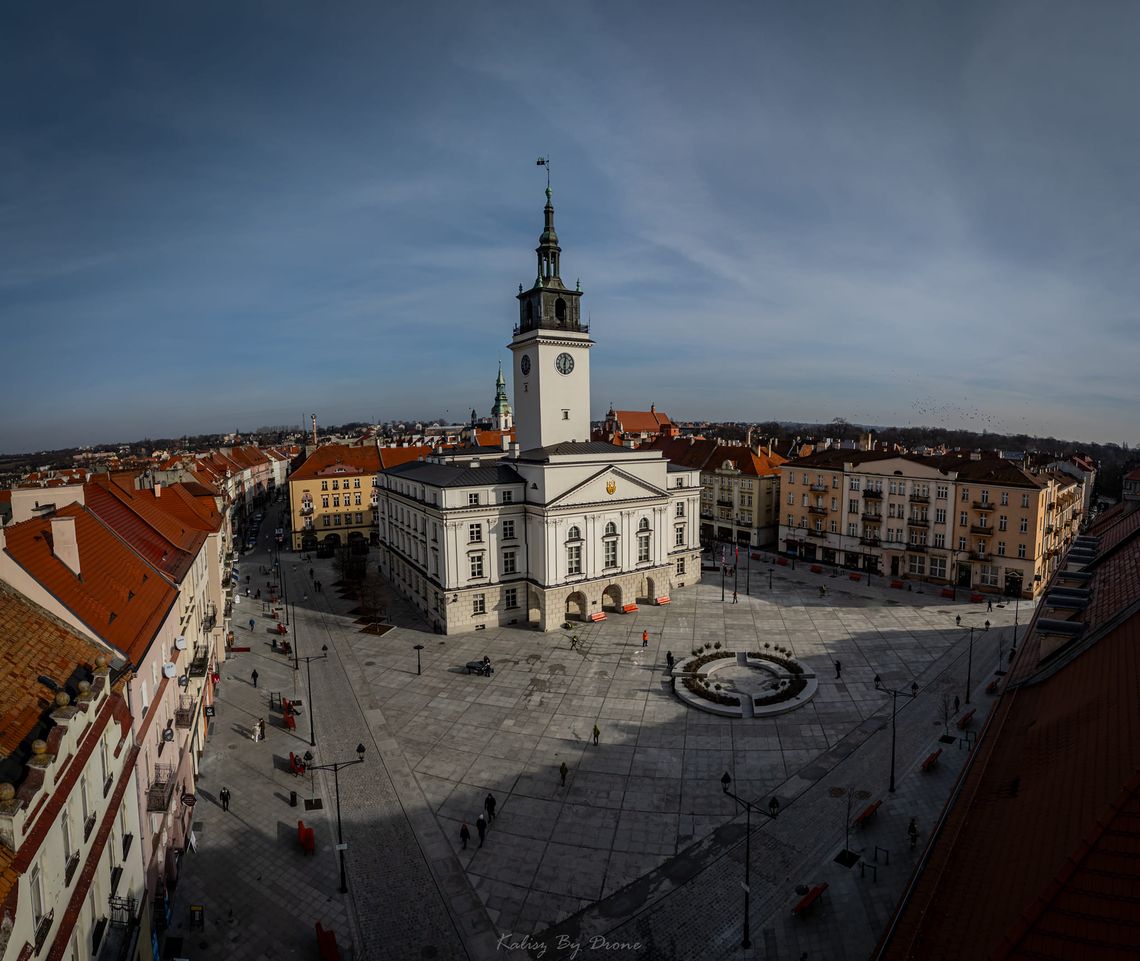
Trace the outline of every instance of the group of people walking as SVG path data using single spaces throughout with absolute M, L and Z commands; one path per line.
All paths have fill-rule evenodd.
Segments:
M 484 812 L 478 816 L 475 823 L 479 838 L 479 847 L 484 846 L 488 824 L 495 820 L 497 803 L 493 794 L 489 792 L 484 802 Z M 465 850 L 471 838 L 471 832 L 466 820 L 463 820 L 460 830 L 460 837 L 463 851 Z

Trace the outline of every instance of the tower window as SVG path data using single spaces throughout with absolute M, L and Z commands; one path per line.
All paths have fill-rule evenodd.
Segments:
M 526 305 L 526 321 L 528 325 L 533 323 L 533 303 L 528 301 Z
M 569 420 L 569 409 L 562 409 L 562 420 Z
M 563 298 L 558 298 L 555 303 L 555 317 L 560 322 L 564 322 L 566 317 L 566 304 Z

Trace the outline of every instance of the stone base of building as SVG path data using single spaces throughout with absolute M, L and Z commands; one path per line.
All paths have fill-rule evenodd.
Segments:
M 621 616 L 626 605 L 651 606 L 673 590 L 698 583 L 701 576 L 699 551 L 694 550 L 671 556 L 669 565 L 662 565 L 545 588 L 523 580 L 484 585 L 444 592 L 431 588 L 432 598 L 420 597 L 408 585 L 384 572 L 393 587 L 420 610 L 434 630 L 447 635 L 471 632 L 490 627 L 516 626 L 545 632 L 559 629 L 565 623 L 588 623 L 592 615 L 601 612 L 608 617 Z M 676 565 L 679 558 L 684 560 L 684 574 L 678 574 Z

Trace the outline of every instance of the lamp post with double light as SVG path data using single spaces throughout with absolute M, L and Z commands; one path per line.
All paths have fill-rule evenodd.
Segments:
M 723 792 L 732 799 L 746 808 L 746 832 L 744 898 L 744 915 L 743 922 L 742 947 L 747 948 L 751 947 L 750 932 L 750 838 L 751 834 L 750 823 L 751 814 L 755 806 L 751 803 L 733 793 L 729 789 L 733 779 L 726 771 L 721 778 Z M 778 800 L 774 797 L 769 800 L 767 812 L 760 808 L 755 808 L 759 813 L 773 819 L 777 818 L 780 808 Z
M 917 682 L 913 682 L 909 691 L 892 689 L 883 685 L 881 677 L 877 674 L 874 679 L 874 686 L 877 691 L 892 695 L 892 718 L 891 761 L 889 787 L 889 792 L 894 793 L 896 789 L 895 773 L 896 769 L 896 734 L 897 696 L 904 696 L 912 699 L 917 696 L 918 688 Z
M 319 765 L 311 764 L 313 756 L 311 751 L 307 751 L 304 756 L 306 767 L 310 770 L 331 770 L 334 775 L 334 784 L 336 803 L 338 841 L 337 847 L 340 861 L 340 893 L 347 893 L 348 889 L 345 862 L 345 854 L 346 846 L 343 840 L 343 836 L 339 790 L 339 770 L 345 767 L 364 762 L 365 748 L 363 744 L 359 744 L 356 750 L 357 757 L 352 760 Z
M 299 660 L 304 661 L 306 665 L 308 685 L 308 699 L 310 723 L 310 746 L 315 747 L 315 730 L 314 707 L 312 694 L 311 675 L 311 660 L 327 659 L 328 648 L 327 645 L 322 645 L 322 653 L 319 655 L 315 655 L 300 657 Z

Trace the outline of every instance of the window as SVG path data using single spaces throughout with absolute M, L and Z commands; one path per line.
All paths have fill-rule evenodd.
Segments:
M 849 501 L 848 508 L 848 512 L 853 514 L 859 512 L 859 500 L 853 499 Z
M 969 522 L 968 515 L 966 511 L 961 511 L 959 521 L 960 526 L 967 526 Z
M 562 420 L 569 420 L 569 409 L 562 409 Z
M 321 490 L 326 492 L 329 488 L 328 480 L 322 480 L 321 485 Z
M 1030 506 L 1028 494 L 1023 494 L 1021 498 L 1021 508 L 1027 508 Z
M 834 519 L 829 522 L 829 531 L 832 533 L 837 533 L 838 531 L 837 523 Z
M 501 534 L 502 538 L 507 540 L 514 539 L 515 535 L 515 521 L 512 519 L 502 521 L 502 530 Z
M 329 498 L 326 494 L 326 496 L 322 496 L 322 508 L 329 508 Z
M 802 499 L 801 506 L 805 507 L 809 506 L 809 499 L 808 494 L 802 494 Z
M 638 535 L 638 562 L 646 562 L 650 560 L 650 538 L 648 534 Z
M 858 525 L 854 523 L 848 523 L 847 534 L 849 536 L 858 536 Z
M 581 531 L 579 527 L 574 525 L 569 528 L 567 535 L 567 540 L 581 540 Z
M 650 524 L 648 519 L 643 517 L 639 522 L 639 531 L 648 531 L 650 528 Z
M 332 482 L 332 489 L 334 490 L 338 490 L 339 488 L 339 481 L 335 479 Z
M 60 818 L 60 825 L 63 842 L 64 856 L 65 863 L 70 860 L 73 853 L 73 848 L 69 810 L 65 807 Z
M 361 482 L 359 478 L 354 479 L 354 488 L 359 489 L 361 486 Z
M 517 573 L 517 553 L 513 550 L 503 552 L 503 557 L 502 572 L 505 574 L 512 574 Z
M 331 525 L 331 519 L 329 515 L 324 515 L 322 518 L 322 522 L 323 526 L 327 527 Z
M 983 489 L 980 493 L 980 501 L 983 503 L 989 503 L 989 493 L 988 489 Z
M 610 521 L 605 525 L 604 532 L 605 536 L 612 536 L 617 534 L 617 530 L 615 522 Z
M 1019 522 L 1019 533 L 1028 533 L 1028 521 L 1026 517 L 1022 517 Z
M 1026 559 L 1026 545 L 1023 543 L 1019 543 L 1017 550 L 1017 555 L 1019 559 Z
M 930 557 L 930 568 L 929 573 L 932 578 L 940 578 L 945 579 L 946 575 L 946 559 L 943 557 Z
M 354 505 L 359 507 L 362 503 L 361 494 L 357 493 L 354 497 Z
M 795 519 L 794 515 L 789 513 L 787 516 L 787 521 L 786 526 L 791 527 L 795 526 Z
M 961 490 L 961 502 L 968 502 L 970 498 L 969 492 L 969 488 L 963 487 Z
M 802 483 L 805 487 L 809 485 L 809 478 L 807 473 L 802 473 Z
M 1006 545 L 1004 541 L 998 541 L 997 546 L 997 552 L 998 556 L 1006 556 Z
M 1009 501 L 1009 497 L 1008 492 L 1004 491 L 1000 493 L 1000 504 L 1003 506 L 1008 506 Z
M 943 508 L 936 508 L 935 513 L 935 522 L 941 524 L 946 524 L 946 510 Z
M 967 540 L 965 537 L 959 537 L 958 541 L 958 545 L 957 549 L 960 551 L 965 551 L 968 549 Z
M 468 506 L 475 506 L 479 505 L 480 501 L 480 497 L 479 493 L 468 493 Z
M 945 534 L 942 532 L 937 532 L 933 534 L 933 545 L 937 548 L 945 548 Z
M 921 576 L 925 574 L 925 558 L 920 555 L 917 556 L 913 555 L 909 559 L 909 573 L 913 575 L 917 575 Z
M 685 575 L 685 558 L 681 557 L 676 560 L 676 575 Z
M 334 526 L 341 526 L 341 515 L 334 515 Z
M 28 877 L 32 911 L 33 926 L 37 927 L 44 915 L 44 906 L 41 873 L 38 861 L 30 871 Z
M 509 490 L 504 490 L 501 495 L 501 503 L 513 503 L 513 491 Z
M 936 485 L 936 498 L 944 500 L 948 498 L 948 485 L 942 484 Z M 932 565 L 933 567 L 933 560 Z
M 790 487 L 795 485 L 795 475 L 793 471 L 789 471 L 787 475 L 787 483 Z
M 582 570 L 581 553 L 581 547 L 578 543 L 567 547 L 567 574 L 572 575 L 581 574 Z
M 469 524 L 469 542 L 482 542 L 482 525 L 478 523 Z
M 985 565 L 981 566 L 980 581 L 983 586 L 997 586 L 998 582 L 998 567 L 990 565 Z
M 355 524 L 359 525 L 363 524 L 363 512 L 355 512 Z
M 794 506 L 795 501 L 795 497 L 793 492 L 789 491 L 787 495 L 787 502 L 788 506 Z
M 509 588 L 504 591 L 504 607 L 507 609 L 517 609 L 519 605 L 518 602 L 518 588 Z
M 469 556 L 470 578 L 480 578 L 484 576 L 484 557 L 482 553 L 476 553 Z
M 676 503 L 676 509 L 675 516 L 680 518 L 685 516 L 685 505 L 683 501 Z
M 861 479 L 856 477 L 852 477 L 849 481 L 849 491 L 859 491 L 861 488 Z
M 680 547 L 684 547 L 686 542 L 685 535 L 685 529 L 684 525 L 677 525 L 675 528 L 675 546 Z
M 604 566 L 608 568 L 617 566 L 617 540 L 609 540 L 604 542 Z
M 998 530 L 1002 531 L 1006 531 L 1008 527 L 1008 519 L 1006 515 L 1001 515 L 999 518 Z
M 486 613 L 486 607 L 485 594 L 479 593 L 472 596 L 472 613 L 475 615 L 481 615 Z

